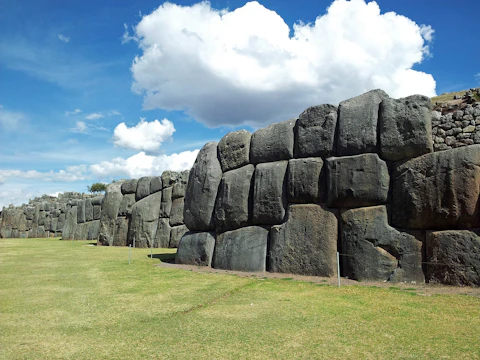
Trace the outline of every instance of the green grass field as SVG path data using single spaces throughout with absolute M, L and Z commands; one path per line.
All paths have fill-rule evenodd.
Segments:
M 421 296 L 405 290 L 359 286 L 336 287 L 303 282 L 243 277 L 221 274 L 196 272 L 155 266 L 161 260 L 149 257 L 150 249 L 134 249 L 132 265 L 128 265 L 128 248 L 116 248 L 89 246 L 91 242 L 79 241 L 73 242 L 54 239 L 0 239 L 0 358 L 7 359 L 300 359 L 480 359 L 480 299 L 472 296 L 460 295 Z M 154 249 L 154 255 L 163 256 L 173 250 Z

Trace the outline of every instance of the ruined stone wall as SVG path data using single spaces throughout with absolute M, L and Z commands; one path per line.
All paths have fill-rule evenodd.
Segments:
M 78 227 L 87 229 L 92 224 L 91 213 L 91 202 L 98 201 L 101 205 L 101 198 L 94 198 L 90 195 L 73 192 L 67 192 L 54 197 L 44 195 L 41 197 L 30 200 L 28 204 L 24 204 L 18 207 L 11 205 L 7 208 L 3 208 L 0 218 L 0 237 L 5 238 L 37 238 L 66 236 L 69 238 L 73 238 L 76 229 L 72 229 L 72 212 L 77 209 L 77 205 L 81 204 L 82 211 L 78 216 L 82 215 L 80 222 L 86 224 Z M 75 211 L 75 226 L 77 223 L 77 214 Z M 85 209 L 87 216 L 85 219 Z
M 219 143 L 210 142 L 201 149 L 190 173 L 185 199 L 184 220 L 189 230 L 180 241 L 176 259 L 177 263 L 210 266 L 221 269 L 248 271 L 268 271 L 320 276 L 336 276 L 336 251 L 341 253 L 342 275 L 359 280 L 401 281 L 421 283 L 425 281 L 480 286 L 480 240 L 475 229 L 480 228 L 480 145 L 465 146 L 450 150 L 434 152 L 431 103 L 427 97 L 413 96 L 402 99 L 392 99 L 379 89 L 340 103 L 338 107 L 331 105 L 314 106 L 305 110 L 298 118 L 271 125 L 252 134 L 243 130 L 227 134 Z M 438 119 L 434 116 L 434 124 L 438 135 Z
M 105 198 L 102 207 L 102 214 L 98 241 L 98 245 L 117 246 L 125 246 L 132 245 L 135 239 L 135 247 L 152 247 L 175 248 L 187 229 L 183 223 L 183 213 L 184 199 L 189 170 L 181 172 L 166 171 L 160 176 L 145 177 L 117 182 L 108 186 Z

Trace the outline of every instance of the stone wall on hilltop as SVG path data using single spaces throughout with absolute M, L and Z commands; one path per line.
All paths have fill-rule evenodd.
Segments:
M 336 252 L 341 253 L 342 275 L 353 279 L 420 283 L 428 281 L 450 284 L 480 286 L 480 238 L 475 229 L 480 228 L 480 146 L 466 140 L 466 135 L 455 138 L 463 144 L 452 145 L 453 149 L 438 146 L 439 124 L 445 124 L 431 108 L 430 99 L 416 95 L 401 99 L 392 99 L 383 91 L 375 90 L 340 103 L 338 107 L 331 105 L 314 106 L 305 110 L 298 118 L 271 125 L 252 134 L 243 130 L 227 134 L 219 143 L 208 143 L 200 151 L 190 173 L 185 199 L 184 220 L 189 230 L 179 242 L 176 263 L 207 266 L 227 270 L 280 272 L 329 277 L 337 275 Z M 478 106 L 469 106 L 461 115 L 463 123 L 457 124 L 463 134 L 469 134 Z

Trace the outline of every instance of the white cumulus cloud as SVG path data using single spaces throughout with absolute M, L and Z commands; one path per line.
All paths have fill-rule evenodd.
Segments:
M 110 161 L 103 161 L 98 164 L 90 165 L 89 170 L 93 176 L 98 178 L 109 179 L 113 177 L 119 177 L 138 178 L 144 176 L 159 175 L 166 170 L 179 171 L 191 169 L 199 151 L 198 149 L 193 151 L 186 151 L 169 155 L 164 154 L 156 156 L 148 155 L 143 151 L 126 159 L 118 157 Z
M 94 120 L 99 119 L 104 117 L 105 116 L 99 113 L 93 113 L 88 115 L 85 118 L 85 119 L 90 120 Z
M 124 40 L 136 40 L 142 53 L 134 59 L 132 66 L 133 90 L 144 95 L 144 109 L 161 108 L 171 110 L 182 110 L 209 126 L 248 124 L 258 126 L 296 116 L 308 106 L 324 103 L 335 103 L 375 88 L 382 88 L 395 98 L 418 93 L 433 97 L 436 85 L 432 75 L 411 69 L 431 54 L 427 43 L 432 40 L 434 31 L 429 25 L 419 25 L 407 18 L 394 12 L 382 13 L 376 1 L 354 0 L 335 0 L 325 14 L 318 16 L 313 24 L 295 23 L 291 37 L 290 28 L 279 15 L 254 1 L 232 11 L 213 9 L 208 1 L 189 6 L 181 6 L 166 2 L 139 22 L 133 35 L 124 34 Z
M 137 125 L 129 128 L 123 121 L 114 130 L 113 141 L 115 145 L 122 147 L 141 151 L 152 152 L 158 151 L 162 143 L 170 138 L 175 131 L 173 123 L 167 119 L 163 119 L 160 123 L 158 119 L 148 123 L 143 117 Z

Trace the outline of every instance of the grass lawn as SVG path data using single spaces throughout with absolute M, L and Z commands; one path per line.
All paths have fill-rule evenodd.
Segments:
M 128 265 L 128 248 L 117 248 L 89 246 L 87 241 L 60 241 L 56 239 L 0 239 L 0 359 L 293 359 L 480 359 L 480 298 L 463 295 L 422 296 L 405 290 L 359 286 L 338 287 L 277 279 L 248 278 L 222 274 L 196 272 L 154 266 L 160 259 L 149 259 L 150 249 L 134 249 L 132 265 Z M 155 256 L 173 252 L 166 249 L 154 249 Z

